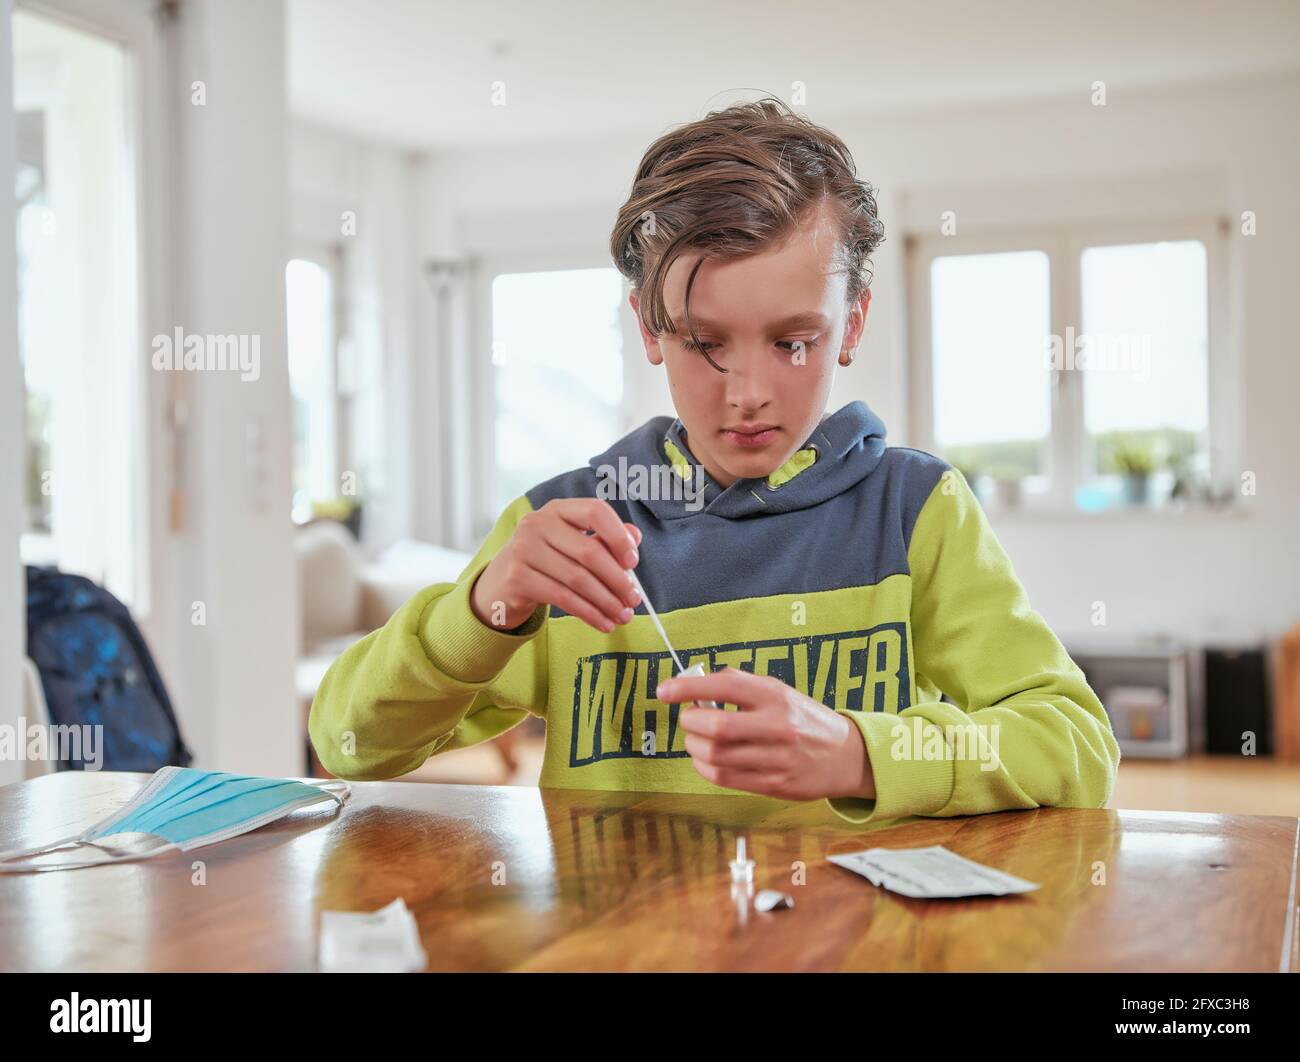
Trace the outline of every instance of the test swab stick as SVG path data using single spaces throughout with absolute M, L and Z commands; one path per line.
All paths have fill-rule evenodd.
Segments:
M 689 676 L 703 676 L 705 672 L 704 666 L 700 664 L 695 665 L 689 669 L 685 668 L 670 642 L 660 619 L 643 588 L 634 570 L 628 568 L 628 575 L 639 594 L 648 614 L 654 623 L 659 634 L 678 669 L 680 675 Z M 721 708 L 715 701 L 697 702 L 706 707 Z
M 673 647 L 659 618 L 641 584 L 634 570 L 628 568 L 628 574 L 640 597 L 660 636 L 668 650 L 679 671 L 684 672 L 685 668 Z

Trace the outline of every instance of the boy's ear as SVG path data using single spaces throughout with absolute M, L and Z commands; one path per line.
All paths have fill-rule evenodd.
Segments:
M 850 309 L 847 320 L 845 332 L 838 359 L 839 365 L 848 366 L 854 360 L 861 339 L 871 298 L 871 288 L 866 288 Z
M 629 296 L 629 302 L 637 322 L 643 341 L 648 361 L 654 365 L 661 365 L 664 360 L 659 340 L 647 330 L 639 312 L 639 299 L 637 291 L 633 290 Z

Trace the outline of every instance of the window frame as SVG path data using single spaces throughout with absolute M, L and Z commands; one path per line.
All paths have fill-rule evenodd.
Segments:
M 472 469 L 469 486 L 474 523 L 471 540 L 479 543 L 491 530 L 499 514 L 495 506 L 497 465 L 496 458 L 496 367 L 492 360 L 492 286 L 497 276 L 520 273 L 555 272 L 613 268 L 607 252 L 568 251 L 498 254 L 475 257 L 470 263 L 471 333 L 472 348 L 483 356 L 471 358 L 470 384 L 473 431 L 473 453 L 468 464 Z M 626 381 L 627 349 L 624 343 L 624 376 Z
M 299 237 L 292 240 L 289 257 L 285 260 L 285 269 L 294 260 L 306 261 L 323 269 L 329 278 L 330 290 L 329 387 L 331 397 L 329 434 L 330 444 L 330 480 L 337 485 L 342 470 L 352 468 L 351 402 L 353 395 L 348 386 L 354 375 L 343 363 L 346 355 L 347 321 L 346 294 L 343 289 L 346 274 L 345 249 L 341 244 L 320 241 Z
M 1049 322 L 1053 335 L 1065 336 L 1068 326 L 1081 335 L 1081 255 L 1086 248 L 1195 240 L 1205 246 L 1207 277 L 1207 441 L 1211 483 L 1219 485 L 1239 471 L 1241 454 L 1240 378 L 1229 352 L 1227 256 L 1228 219 L 1205 215 L 1163 219 L 1094 221 L 1074 224 L 972 227 L 950 236 L 909 232 L 905 242 L 909 334 L 908 407 L 914 446 L 937 452 L 934 425 L 934 371 L 931 326 L 931 263 L 938 257 L 1040 250 L 1048 255 L 1050 299 Z M 1027 500 L 1024 509 L 1093 517 L 1077 507 L 1074 501 L 1077 489 L 1092 478 L 1091 456 L 1086 445 L 1083 376 L 1078 371 L 1050 370 L 1050 422 L 1046 459 L 1048 490 Z M 1140 512 L 1156 512 L 1156 507 L 1143 505 Z

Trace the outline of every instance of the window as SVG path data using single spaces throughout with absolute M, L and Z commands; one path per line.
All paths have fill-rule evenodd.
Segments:
M 1196 241 L 1088 247 L 1080 257 L 1083 334 L 1088 337 L 1084 348 L 1094 354 L 1090 368 L 1083 375 L 1083 405 L 1090 489 L 1102 504 L 1107 501 L 1105 476 L 1124 477 L 1129 501 L 1149 501 L 1139 476 L 1155 477 L 1168 492 L 1177 473 L 1208 474 L 1208 365 L 1207 262 L 1205 245 Z
M 316 262 L 296 257 L 286 267 L 287 332 L 290 385 L 293 407 L 293 509 L 295 521 L 304 522 L 312 518 L 315 504 L 334 501 L 339 494 L 336 435 L 338 426 L 336 392 L 332 276 L 326 267 Z
M 21 11 L 13 16 L 14 80 L 17 135 L 16 205 L 17 209 L 18 341 L 26 389 L 27 447 L 23 561 L 55 565 L 99 581 L 141 615 L 147 610 L 148 482 L 144 464 L 143 403 L 150 345 L 141 341 L 135 200 L 135 155 L 129 135 L 128 54 L 115 42 Z
M 623 297 L 623 277 L 613 268 L 498 274 L 491 288 L 492 361 L 494 369 L 496 478 L 493 496 L 497 513 L 533 486 L 561 472 L 583 466 L 618 439 L 623 388 L 620 308 Z
M 936 451 L 961 469 L 978 493 L 998 506 L 1087 510 L 1160 506 L 1217 498 L 1211 456 L 1211 299 L 1217 238 L 1212 225 L 1172 225 L 1125 240 L 1123 234 L 1080 229 L 952 238 L 916 238 L 910 244 L 915 345 L 912 359 L 913 413 L 918 444 Z
M 1043 337 L 1050 332 L 1050 281 L 1048 256 L 1040 251 L 936 257 L 931 266 L 935 444 L 958 466 L 1020 477 L 1045 475 L 1051 422 L 1050 378 L 1043 368 Z

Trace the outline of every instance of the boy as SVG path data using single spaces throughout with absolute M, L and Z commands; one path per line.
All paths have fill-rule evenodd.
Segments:
M 717 112 L 662 137 L 646 153 L 610 240 L 614 261 L 633 285 L 631 299 L 650 363 L 665 366 L 678 418 L 656 417 L 581 468 L 540 484 L 509 507 L 458 582 L 428 587 L 336 661 L 319 688 L 310 717 L 310 735 L 325 768 L 346 778 L 388 778 L 413 770 L 432 754 L 492 739 L 533 713 L 547 720 L 542 786 L 719 794 L 742 790 L 791 801 L 826 800 L 842 819 L 860 824 L 910 815 L 946 816 L 1050 805 L 1102 807 L 1110 795 L 1120 753 L 1101 703 L 1027 598 L 965 481 L 938 458 L 884 444 L 885 427 L 861 401 L 825 415 L 834 372 L 853 361 L 870 304 L 868 258 L 883 237 L 873 194 L 841 140 L 771 99 Z M 628 577 L 634 568 L 684 665 L 705 664 L 704 677 L 680 677 Z

